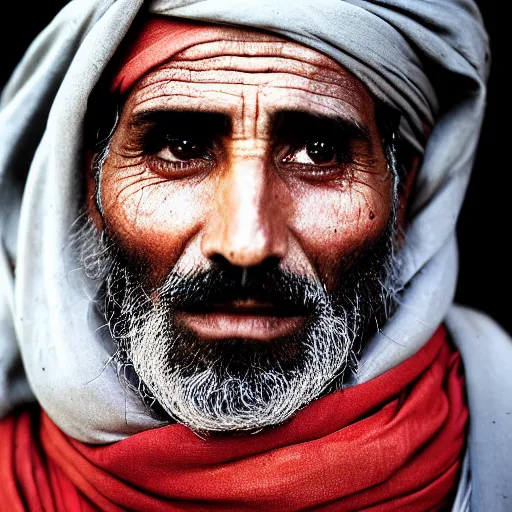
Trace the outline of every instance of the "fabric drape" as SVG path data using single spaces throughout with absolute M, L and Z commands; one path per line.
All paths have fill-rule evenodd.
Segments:
M 28 510 L 66 511 L 70 510 L 141 511 L 202 510 L 242 511 L 251 510 L 287 512 L 309 509 L 328 511 L 370 510 L 377 512 L 408 510 L 446 510 L 453 500 L 464 452 L 467 409 L 459 354 L 447 342 L 445 329 L 441 328 L 417 354 L 386 373 L 362 385 L 328 395 L 300 412 L 287 424 L 258 434 L 231 438 L 200 438 L 179 424 L 143 432 L 107 446 L 87 445 L 68 437 L 43 413 L 36 410 L 0 421 L 0 437 L 9 440 L 0 450 L 0 475 L 10 475 L 9 486 L 0 485 L 0 502 L 11 510 L 23 510 L 23 503 L 29 504 Z
M 444 320 L 462 356 L 466 372 L 470 411 L 469 460 L 460 482 L 465 497 L 470 491 L 473 510 L 505 510 L 512 493 L 512 457 L 510 401 L 512 394 L 512 342 L 506 334 L 480 313 L 452 307 L 457 271 L 455 225 L 471 170 L 485 105 L 485 85 L 489 63 L 487 38 L 479 12 L 472 0 L 245 0 L 241 1 L 219 0 L 73 0 L 34 42 L 1 94 L 0 117 L 0 416 L 35 396 L 54 423 L 67 434 L 83 442 L 107 444 L 161 425 L 147 414 L 139 399 L 121 384 L 110 361 L 105 324 L 89 307 L 96 286 L 85 278 L 69 246 L 69 235 L 82 203 L 83 124 L 89 96 L 141 9 L 163 16 L 264 29 L 326 53 L 361 79 L 378 99 L 404 113 L 399 132 L 424 156 L 413 193 L 411 212 L 403 249 L 405 290 L 397 311 L 367 344 L 358 372 L 348 385 L 358 386 L 392 369 L 419 351 Z M 426 128 L 432 132 L 427 142 L 424 136 Z

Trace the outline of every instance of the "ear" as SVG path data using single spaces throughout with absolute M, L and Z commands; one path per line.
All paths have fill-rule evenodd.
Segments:
M 406 163 L 405 182 L 403 182 L 399 192 L 399 200 L 400 204 L 398 214 L 398 225 L 402 232 L 406 228 L 408 220 L 408 211 L 409 203 L 414 184 L 422 159 L 419 154 L 415 153 L 408 158 Z
M 88 150 L 85 157 L 85 164 L 86 194 L 86 210 L 98 231 L 102 231 L 104 227 L 103 220 L 96 206 L 96 182 L 92 170 L 95 155 L 92 151 Z

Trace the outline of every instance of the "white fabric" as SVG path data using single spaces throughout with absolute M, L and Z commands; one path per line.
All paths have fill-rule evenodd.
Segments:
M 257 27 L 279 33 L 330 55 L 364 81 L 377 97 L 404 113 L 401 133 L 418 148 L 422 148 L 425 125 L 434 129 L 424 150 L 424 161 L 418 175 L 404 251 L 407 288 L 397 311 L 363 353 L 360 372 L 351 385 L 369 380 L 402 362 L 421 348 L 444 318 L 462 354 L 466 372 L 471 422 L 469 452 L 454 510 L 468 510 L 470 492 L 472 510 L 505 510 L 512 499 L 512 415 L 507 414 L 512 394 L 512 341 L 489 320 L 476 313 L 451 308 L 457 275 L 457 254 L 454 230 L 472 165 L 485 103 L 485 83 L 488 69 L 487 40 L 478 11 L 471 0 L 243 0 L 158 0 L 148 3 L 154 13 L 199 20 Z M 19 350 L 34 395 L 56 424 L 69 435 L 86 442 L 107 443 L 160 424 L 148 416 L 138 398 L 120 385 L 101 336 L 108 336 L 90 310 L 90 287 L 69 250 L 69 233 L 80 206 L 82 124 L 90 93 L 144 1 L 140 0 L 76 0 L 68 5 L 35 41 L 2 93 L 0 118 L 0 416 L 32 396 L 19 369 Z

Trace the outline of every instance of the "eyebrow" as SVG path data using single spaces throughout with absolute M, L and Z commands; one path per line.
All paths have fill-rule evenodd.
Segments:
M 319 133 L 337 138 L 342 137 L 362 142 L 371 147 L 373 146 L 373 140 L 368 126 L 351 118 L 338 115 L 330 115 L 320 114 L 302 110 L 293 110 L 291 111 L 282 111 L 275 114 L 273 121 L 274 131 L 277 136 L 291 136 L 296 135 L 300 136 L 314 135 Z
M 172 110 L 158 109 L 156 110 L 150 110 L 134 114 L 130 120 L 131 127 L 135 129 L 141 129 L 150 126 L 156 125 L 172 127 L 174 126 L 179 127 L 180 131 L 222 134 L 228 133 L 231 128 L 231 123 L 230 118 L 226 114 L 210 112 L 201 112 L 193 110 Z
M 275 113 L 272 117 L 272 131 L 274 136 L 281 137 L 303 137 L 319 135 L 328 135 L 329 137 L 360 141 L 371 149 L 373 148 L 373 140 L 368 126 L 349 117 L 338 115 L 327 115 L 304 110 L 282 110 Z M 231 120 L 229 115 L 216 112 L 205 112 L 194 110 L 157 109 L 135 113 L 130 120 L 130 125 L 136 130 L 151 126 L 177 127 L 181 133 L 185 132 L 208 135 L 228 135 L 231 130 Z

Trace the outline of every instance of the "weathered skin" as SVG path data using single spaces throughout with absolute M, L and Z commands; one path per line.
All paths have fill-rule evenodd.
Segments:
M 159 283 L 173 266 L 185 272 L 221 256 L 235 266 L 250 267 L 275 258 L 285 268 L 321 281 L 331 291 L 341 266 L 379 236 L 387 226 L 392 206 L 393 181 L 387 169 L 372 98 L 360 81 L 328 57 L 297 44 L 259 33 L 246 32 L 241 40 L 199 44 L 183 52 L 139 81 L 128 96 L 102 174 L 103 220 L 125 248 L 146 258 L 150 263 L 155 284 Z M 226 131 L 211 141 L 210 159 L 198 158 L 181 161 L 166 147 L 149 155 L 140 142 L 147 127 L 133 123 L 137 115 L 154 110 L 208 112 L 226 115 L 229 122 Z M 350 120 L 365 128 L 368 140 L 351 139 L 347 142 L 351 155 L 347 162 L 338 163 L 335 156 L 328 163 L 314 164 L 303 145 L 297 148 L 275 131 L 275 114 L 296 111 Z M 252 327 L 237 332 L 254 331 L 257 338 L 277 335 L 267 323 L 267 330 L 258 331 L 258 319 L 250 313 L 250 304 L 245 304 L 247 315 L 238 315 L 238 323 L 246 316 Z M 99 228 L 102 221 L 95 210 L 93 182 L 89 179 L 89 209 Z M 229 319 L 225 319 L 204 336 L 221 337 Z M 308 126 L 295 123 L 294 129 L 299 132 Z M 181 136 L 187 140 L 194 138 L 190 131 Z M 181 135 L 173 129 L 173 139 Z

